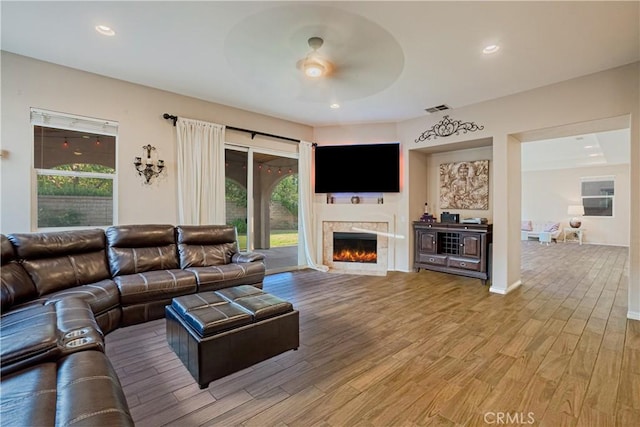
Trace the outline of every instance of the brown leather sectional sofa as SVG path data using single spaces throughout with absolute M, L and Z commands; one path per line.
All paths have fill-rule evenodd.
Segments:
M 265 272 L 264 255 L 257 253 L 240 253 L 237 248 L 236 229 L 230 226 L 131 225 L 110 227 L 105 231 L 101 229 L 43 233 L 21 233 L 1 235 L 1 283 L 0 294 L 2 314 L 0 318 L 1 405 L 0 416 L 3 425 L 134 425 L 116 373 L 104 353 L 104 335 L 118 328 L 164 317 L 165 307 L 177 296 L 245 284 L 261 288 Z

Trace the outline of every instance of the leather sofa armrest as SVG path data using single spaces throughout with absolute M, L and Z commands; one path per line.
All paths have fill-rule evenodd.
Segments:
M 56 359 L 60 355 L 59 340 L 59 333 L 56 327 L 56 315 L 54 307 L 36 304 L 14 311 L 2 315 L 0 325 L 0 355 L 1 375 L 5 375 L 31 365 Z
M 247 263 L 256 261 L 260 261 L 264 260 L 265 256 L 264 254 L 256 252 L 237 252 L 233 254 L 231 261 L 233 263 Z
M 88 303 L 80 298 L 65 298 L 54 302 L 55 306 L 57 324 L 57 328 L 60 334 L 60 346 L 63 355 L 75 352 L 81 350 L 91 349 L 104 352 L 104 341 L 103 334 L 98 325 Z
M 94 315 L 88 302 L 79 298 L 67 297 L 58 300 L 54 300 L 52 304 L 55 306 L 57 328 L 63 336 L 73 331 L 83 329 L 90 329 L 94 331 L 102 338 L 103 334 L 96 321 Z

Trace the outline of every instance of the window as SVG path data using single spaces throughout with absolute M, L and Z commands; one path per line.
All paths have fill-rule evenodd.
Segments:
M 582 200 L 585 212 L 585 216 L 598 216 L 613 217 L 613 211 L 615 179 L 612 175 L 611 177 L 590 177 L 581 179 L 581 190 Z
M 114 224 L 115 199 L 117 123 L 41 110 L 31 109 L 31 122 L 33 126 L 34 167 L 36 174 L 35 192 L 37 213 L 36 217 L 36 228 L 83 227 L 107 226 Z

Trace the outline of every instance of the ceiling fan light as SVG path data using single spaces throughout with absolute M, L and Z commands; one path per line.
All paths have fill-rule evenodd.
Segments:
M 313 60 L 306 60 L 303 66 L 303 69 L 306 76 L 314 78 L 319 77 L 323 75 L 325 71 L 325 67 L 320 63 Z
M 482 51 L 485 54 L 492 54 L 497 52 L 500 48 L 500 46 L 496 44 L 492 44 L 484 47 Z

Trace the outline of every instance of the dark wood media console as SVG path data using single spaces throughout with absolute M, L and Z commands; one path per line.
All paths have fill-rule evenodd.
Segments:
M 492 241 L 492 224 L 484 224 L 431 223 L 417 221 L 413 223 L 414 235 L 414 270 L 426 269 L 481 279 L 484 286 L 490 275 L 490 249 Z

